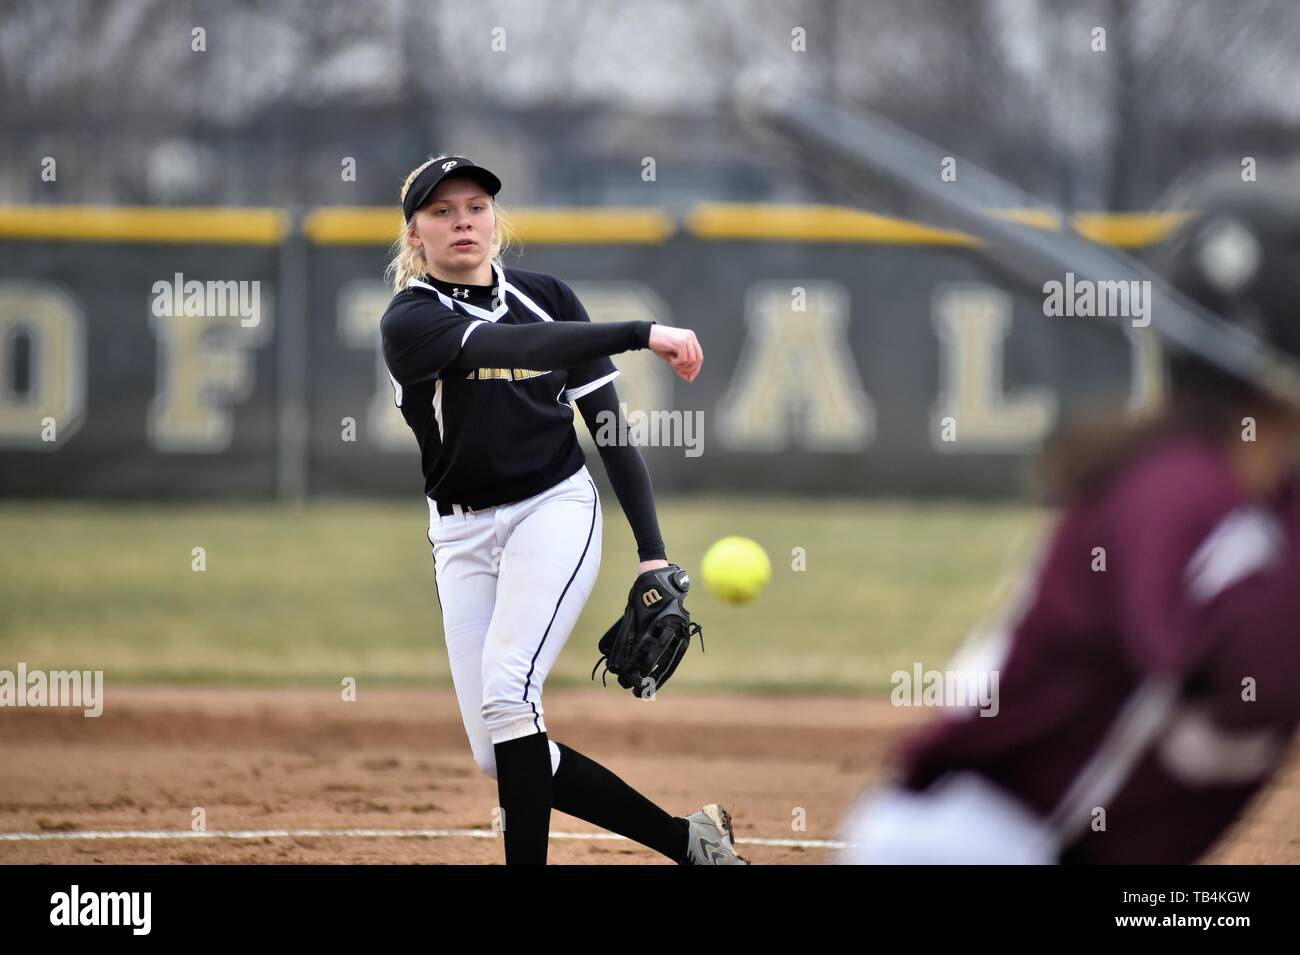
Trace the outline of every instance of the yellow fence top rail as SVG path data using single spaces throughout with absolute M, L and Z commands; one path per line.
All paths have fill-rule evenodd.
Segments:
M 708 203 L 696 207 L 686 218 L 686 229 L 703 239 L 826 242 L 853 242 L 936 246 L 968 246 L 980 244 L 976 239 L 963 233 L 845 207 L 808 205 L 726 204 Z M 1158 243 L 1191 213 L 1078 213 L 1071 216 L 1071 225 L 1081 234 L 1096 242 L 1131 248 Z M 1058 215 L 1046 209 L 993 209 L 992 214 L 1046 230 L 1060 229 Z
M 655 244 L 664 242 L 677 229 L 674 220 L 663 211 L 653 208 L 518 208 L 510 210 L 510 218 L 521 241 L 542 244 L 594 244 L 627 243 Z M 306 236 L 316 244 L 347 245 L 392 244 L 397 239 L 402 223 L 401 213 L 385 207 L 327 207 L 314 210 L 307 218 L 304 227 Z
M 277 245 L 291 232 L 291 215 L 277 208 L 41 206 L 0 206 L 0 239 Z M 704 240 L 851 243 L 960 247 L 978 245 L 975 239 L 963 233 L 847 207 L 809 205 L 703 203 L 688 212 L 681 224 L 689 234 Z M 666 241 L 678 230 L 678 222 L 658 208 L 515 208 L 510 212 L 521 241 L 538 244 L 658 244 Z M 388 207 L 320 207 L 306 216 L 302 230 L 309 241 L 323 245 L 391 245 L 401 226 L 401 214 Z M 1159 242 L 1190 213 L 1080 213 L 1071 216 L 1072 227 L 1093 241 L 1126 248 L 1136 248 Z M 1044 209 L 1005 209 L 992 213 L 1047 230 L 1061 227 L 1055 215 Z
M 716 240 L 755 240 L 821 242 L 866 242 L 952 246 L 976 244 L 974 239 L 963 234 L 851 208 L 815 205 L 730 204 L 707 203 L 696 207 L 686 217 L 686 228 L 697 237 Z
M 93 242 L 161 242 L 277 245 L 288 232 L 290 217 L 283 210 L 270 208 L 188 207 L 31 206 L 0 206 L 0 238 L 39 239 Z

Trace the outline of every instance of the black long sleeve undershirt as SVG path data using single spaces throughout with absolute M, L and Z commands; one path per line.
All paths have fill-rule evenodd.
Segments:
M 512 366 L 544 369 L 573 367 L 597 358 L 648 347 L 652 321 L 636 321 L 589 323 L 558 321 L 521 325 L 501 325 L 485 322 L 474 328 L 460 350 L 455 364 L 464 367 L 477 367 L 504 364 Z
M 666 558 L 666 550 L 659 527 L 650 475 L 639 449 L 628 440 L 626 420 L 620 412 L 618 396 L 614 385 L 611 381 L 577 400 L 577 406 L 596 444 L 612 486 L 636 539 L 639 559 L 643 561 Z M 608 421 L 618 421 L 617 442 L 601 441 L 601 425 Z

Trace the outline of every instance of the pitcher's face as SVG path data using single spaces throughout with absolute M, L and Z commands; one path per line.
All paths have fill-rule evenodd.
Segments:
M 468 178 L 453 178 L 442 183 L 436 188 L 430 201 L 416 212 L 408 234 L 423 247 L 426 263 L 432 272 L 460 275 L 477 269 L 489 258 L 496 224 L 495 211 L 491 199 L 479 184 Z

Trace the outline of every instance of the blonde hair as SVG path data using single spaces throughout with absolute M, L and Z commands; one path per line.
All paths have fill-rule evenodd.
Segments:
M 404 222 L 395 243 L 390 251 L 392 256 L 384 272 L 385 277 L 391 279 L 394 291 L 404 290 L 412 278 L 416 278 L 429 272 L 422 245 L 408 242 L 408 236 L 412 223 Z M 494 264 L 501 267 L 503 255 L 512 247 L 515 238 L 509 215 L 496 201 L 495 197 L 491 197 L 495 220 L 495 226 L 490 248 L 490 258 Z M 428 166 L 447 158 L 451 154 L 443 154 L 429 159 L 410 172 L 406 178 L 399 197 L 404 200 L 414 181 Z

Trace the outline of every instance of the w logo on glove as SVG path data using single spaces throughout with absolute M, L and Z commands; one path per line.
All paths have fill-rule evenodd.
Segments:
M 664 686 L 686 653 L 693 635 L 702 633 L 701 625 L 692 622 L 683 602 L 689 588 L 689 578 L 678 565 L 670 565 L 639 574 L 631 589 L 622 618 L 614 623 L 599 641 L 598 648 L 602 655 L 592 672 L 592 679 L 603 661 L 608 673 L 614 673 L 622 687 L 631 689 L 636 697 L 653 699 L 656 690 Z

